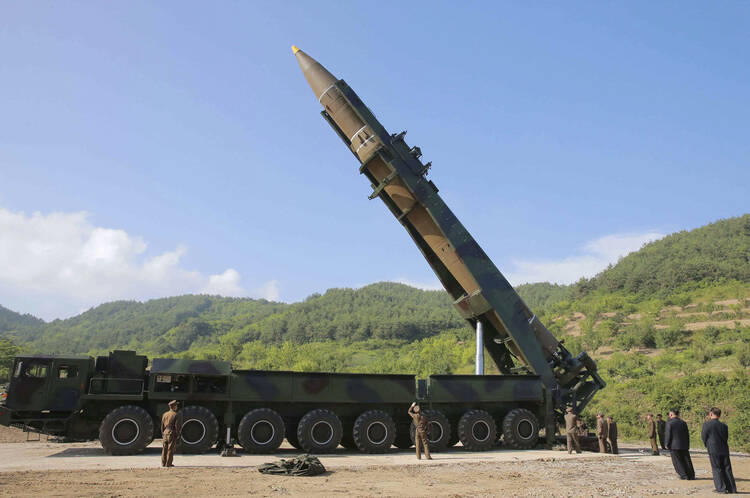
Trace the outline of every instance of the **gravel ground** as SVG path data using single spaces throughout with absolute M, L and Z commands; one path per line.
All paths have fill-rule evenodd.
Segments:
M 433 461 L 417 461 L 411 452 L 399 451 L 383 455 L 367 455 L 344 451 L 319 457 L 329 470 L 325 475 L 306 478 L 261 475 L 256 466 L 263 462 L 294 456 L 297 451 L 283 448 L 275 455 L 244 455 L 238 458 L 222 458 L 215 454 L 197 455 L 176 455 L 174 469 L 159 468 L 159 449 L 156 443 L 141 455 L 130 457 L 112 457 L 104 455 L 96 442 L 67 444 L 43 442 L 33 443 L 0 443 L 0 496 L 157 496 L 188 491 L 192 496 L 302 496 L 317 497 L 340 496 L 478 497 L 489 496 L 648 496 L 668 494 L 679 496 L 713 496 L 713 483 L 707 455 L 693 454 L 697 477 L 696 481 L 682 481 L 677 478 L 668 456 L 652 457 L 635 446 L 623 445 L 623 453 L 619 456 L 585 453 L 579 456 L 552 450 L 466 452 L 459 449 L 436 454 Z M 750 457 L 733 457 L 733 465 L 740 492 L 750 495 Z

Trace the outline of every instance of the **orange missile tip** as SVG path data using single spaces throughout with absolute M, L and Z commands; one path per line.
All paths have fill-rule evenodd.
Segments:
M 300 50 L 297 46 L 293 45 L 292 44 L 292 48 L 293 54 L 295 54 Z

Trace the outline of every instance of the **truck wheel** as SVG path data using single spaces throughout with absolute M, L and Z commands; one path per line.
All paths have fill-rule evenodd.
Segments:
M 99 433 L 99 439 L 106 452 L 113 455 L 133 455 L 141 452 L 154 440 L 154 421 L 150 414 L 143 408 L 132 405 L 127 405 L 112 409 L 100 424 Z
M 400 449 L 408 449 L 412 447 L 413 443 L 409 430 L 409 426 L 399 426 L 396 435 L 393 445 Z
M 194 454 L 206 452 L 218 441 L 218 422 L 215 416 L 211 411 L 204 407 L 192 405 L 186 407 L 181 411 L 182 417 L 182 424 L 180 432 L 180 441 L 178 447 L 179 453 L 188 454 Z
M 459 438 L 465 449 L 473 451 L 485 451 L 492 448 L 497 437 L 497 431 L 495 422 L 492 416 L 487 412 L 483 410 L 467 410 L 461 417 L 458 423 L 458 431 Z
M 353 428 L 353 439 L 360 451 L 367 453 L 383 453 L 389 450 L 396 437 L 396 427 L 394 421 L 386 412 L 378 410 L 371 410 L 363 413 L 356 419 Z
M 327 453 L 337 448 L 341 440 L 343 431 L 341 422 L 337 415 L 332 411 L 327 409 L 313 409 L 301 418 L 297 431 L 297 437 L 302 448 L 309 453 Z
M 285 433 L 285 427 L 283 419 L 276 411 L 266 408 L 259 408 L 250 411 L 242 418 L 238 427 L 238 441 L 245 450 L 250 453 L 268 453 L 274 451 L 280 446 L 283 441 Z
M 437 410 L 425 410 L 424 415 L 428 417 L 429 421 L 428 430 L 428 439 L 430 447 L 430 451 L 440 451 L 446 449 L 451 435 L 451 427 L 448 419 L 443 413 Z M 415 440 L 416 427 L 412 421 L 410 428 L 410 437 L 413 445 Z
M 531 411 L 521 408 L 517 408 L 510 411 L 503 419 L 503 443 L 510 448 L 521 449 L 529 449 L 535 446 L 538 440 L 539 430 L 539 424 L 537 418 Z

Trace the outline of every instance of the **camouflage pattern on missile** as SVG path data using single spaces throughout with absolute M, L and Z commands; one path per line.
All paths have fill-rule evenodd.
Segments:
M 585 354 L 575 358 L 552 335 L 531 311 L 465 228 L 440 198 L 437 187 L 424 177 L 431 165 L 420 162 L 421 150 L 417 147 L 409 147 L 404 141 L 405 132 L 390 135 L 351 88 L 343 81 L 336 78 L 318 62 L 297 47 L 292 49 L 307 81 L 323 108 L 322 114 L 361 164 L 360 170 L 371 182 L 374 190 L 370 198 L 379 197 L 409 233 L 452 298 L 457 309 L 473 328 L 480 319 L 485 327 L 484 342 L 487 350 L 501 372 L 506 373 L 529 371 L 539 375 L 558 408 L 558 416 L 562 415 L 562 406 L 573 405 L 578 413 L 604 383 L 597 373 L 595 363 Z

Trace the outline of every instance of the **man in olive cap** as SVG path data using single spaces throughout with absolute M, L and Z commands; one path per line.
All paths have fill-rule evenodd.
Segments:
M 607 416 L 607 429 L 608 433 L 607 437 L 611 450 L 612 454 L 618 454 L 618 450 L 617 439 L 618 436 L 617 425 L 612 416 Z
M 580 444 L 577 429 L 577 416 L 574 412 L 572 407 L 568 407 L 566 415 L 564 417 L 566 429 L 567 443 L 567 449 L 569 454 L 572 453 L 573 446 L 575 446 L 576 453 L 581 453 Z
M 415 401 L 409 408 L 408 413 L 413 420 L 415 428 L 415 435 L 414 440 L 417 458 L 421 460 L 420 444 L 424 447 L 424 451 L 426 459 L 432 459 L 430 455 L 428 436 L 427 434 L 429 422 L 428 417 L 422 413 L 419 405 Z
M 169 410 L 163 414 L 161 424 L 161 431 L 163 443 L 162 456 L 162 467 L 173 467 L 173 456 L 178 442 L 180 438 L 180 433 L 182 422 L 181 417 L 178 411 L 179 403 L 175 400 L 168 402 Z
M 608 425 L 603 413 L 597 413 L 597 424 L 596 433 L 599 446 L 599 453 L 606 453 L 606 443 L 608 435 Z
M 647 420 L 648 434 L 652 451 L 652 455 L 658 456 L 660 454 L 657 443 L 657 429 L 656 424 L 651 413 L 648 413 L 646 416 Z

